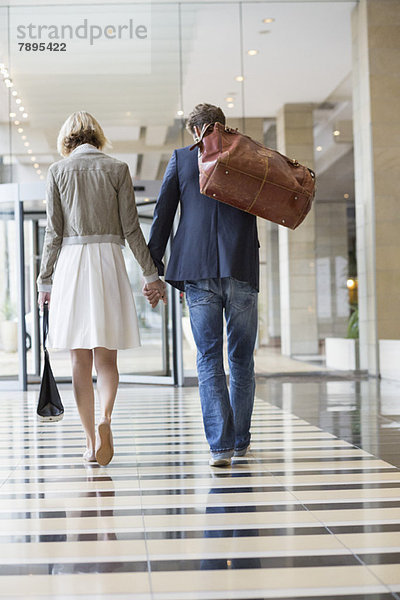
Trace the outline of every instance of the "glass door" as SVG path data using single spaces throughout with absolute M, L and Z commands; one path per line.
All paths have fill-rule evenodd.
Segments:
M 23 308 L 24 302 L 24 288 L 22 275 L 24 267 L 23 241 L 21 244 L 22 212 L 18 196 L 18 186 L 14 184 L 2 184 L 0 188 L 0 389 L 26 389 L 26 332 Z

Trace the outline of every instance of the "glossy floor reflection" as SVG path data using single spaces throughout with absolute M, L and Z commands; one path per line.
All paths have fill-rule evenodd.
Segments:
M 124 387 L 119 392 L 113 424 L 117 455 L 108 467 L 84 464 L 81 458 L 84 440 L 70 389 L 61 390 L 67 413 L 61 423 L 39 424 L 34 413 L 36 394 L 0 393 L 0 598 L 106 598 L 156 600 L 300 599 L 383 600 L 400 598 L 400 471 L 393 465 L 399 465 L 400 413 L 399 386 L 366 381 L 330 380 L 328 376 L 319 379 L 307 377 L 291 379 L 259 379 L 252 431 L 252 453 L 236 460 L 228 470 L 208 467 L 208 449 L 203 435 L 198 393 L 196 388 Z

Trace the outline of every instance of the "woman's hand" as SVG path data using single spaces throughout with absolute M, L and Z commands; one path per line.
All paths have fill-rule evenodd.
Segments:
M 39 292 L 38 295 L 38 304 L 41 312 L 43 311 L 43 307 L 45 303 L 50 304 L 50 300 L 51 294 L 50 292 Z
M 157 306 L 160 299 L 162 299 L 165 305 L 166 303 L 167 305 L 166 287 L 165 283 L 159 279 L 152 283 L 144 284 L 143 289 L 142 287 L 142 292 L 153 308 Z

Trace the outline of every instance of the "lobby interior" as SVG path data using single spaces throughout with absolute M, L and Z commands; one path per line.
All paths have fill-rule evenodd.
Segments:
M 4 0 L 0 4 L 0 526 L 0 598 L 130 598 L 146 600 L 239 599 L 400 600 L 400 359 L 398 189 L 400 170 L 400 1 L 396 0 L 175 1 L 54 3 L 43 0 Z M 38 423 L 35 412 L 43 360 L 35 284 L 46 225 L 45 182 L 48 166 L 58 159 L 56 141 L 60 125 L 73 110 L 88 110 L 99 120 L 113 145 L 106 152 L 130 165 L 142 230 L 147 237 L 164 171 L 173 149 L 192 143 L 184 127 L 187 115 L 197 103 L 206 101 L 222 107 L 230 126 L 316 170 L 317 188 L 313 209 L 296 232 L 259 219 L 260 263 L 259 325 L 256 352 L 256 397 L 250 452 L 227 469 L 209 468 L 196 378 L 196 354 L 185 297 L 169 287 L 167 304 L 152 311 L 141 294 L 141 272 L 130 251 L 123 252 L 138 312 L 142 347 L 119 352 L 120 385 L 113 422 L 116 456 L 107 467 L 83 464 L 84 439 L 73 397 L 69 352 L 51 352 L 51 361 L 66 411 L 60 423 Z M 73 39 L 65 39 L 66 51 L 42 50 L 20 45 L 16 27 L 30 23 L 77 27 L 86 21 L 108 29 L 132 21 L 149 26 L 147 40 Z

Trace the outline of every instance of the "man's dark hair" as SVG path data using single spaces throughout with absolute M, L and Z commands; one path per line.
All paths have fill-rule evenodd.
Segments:
M 206 103 L 203 103 L 196 105 L 192 111 L 189 115 L 186 124 L 186 128 L 190 134 L 194 135 L 194 126 L 197 126 L 201 131 L 204 124 L 220 122 L 221 124 L 225 125 L 226 120 L 223 111 L 218 107 L 214 105 Z

